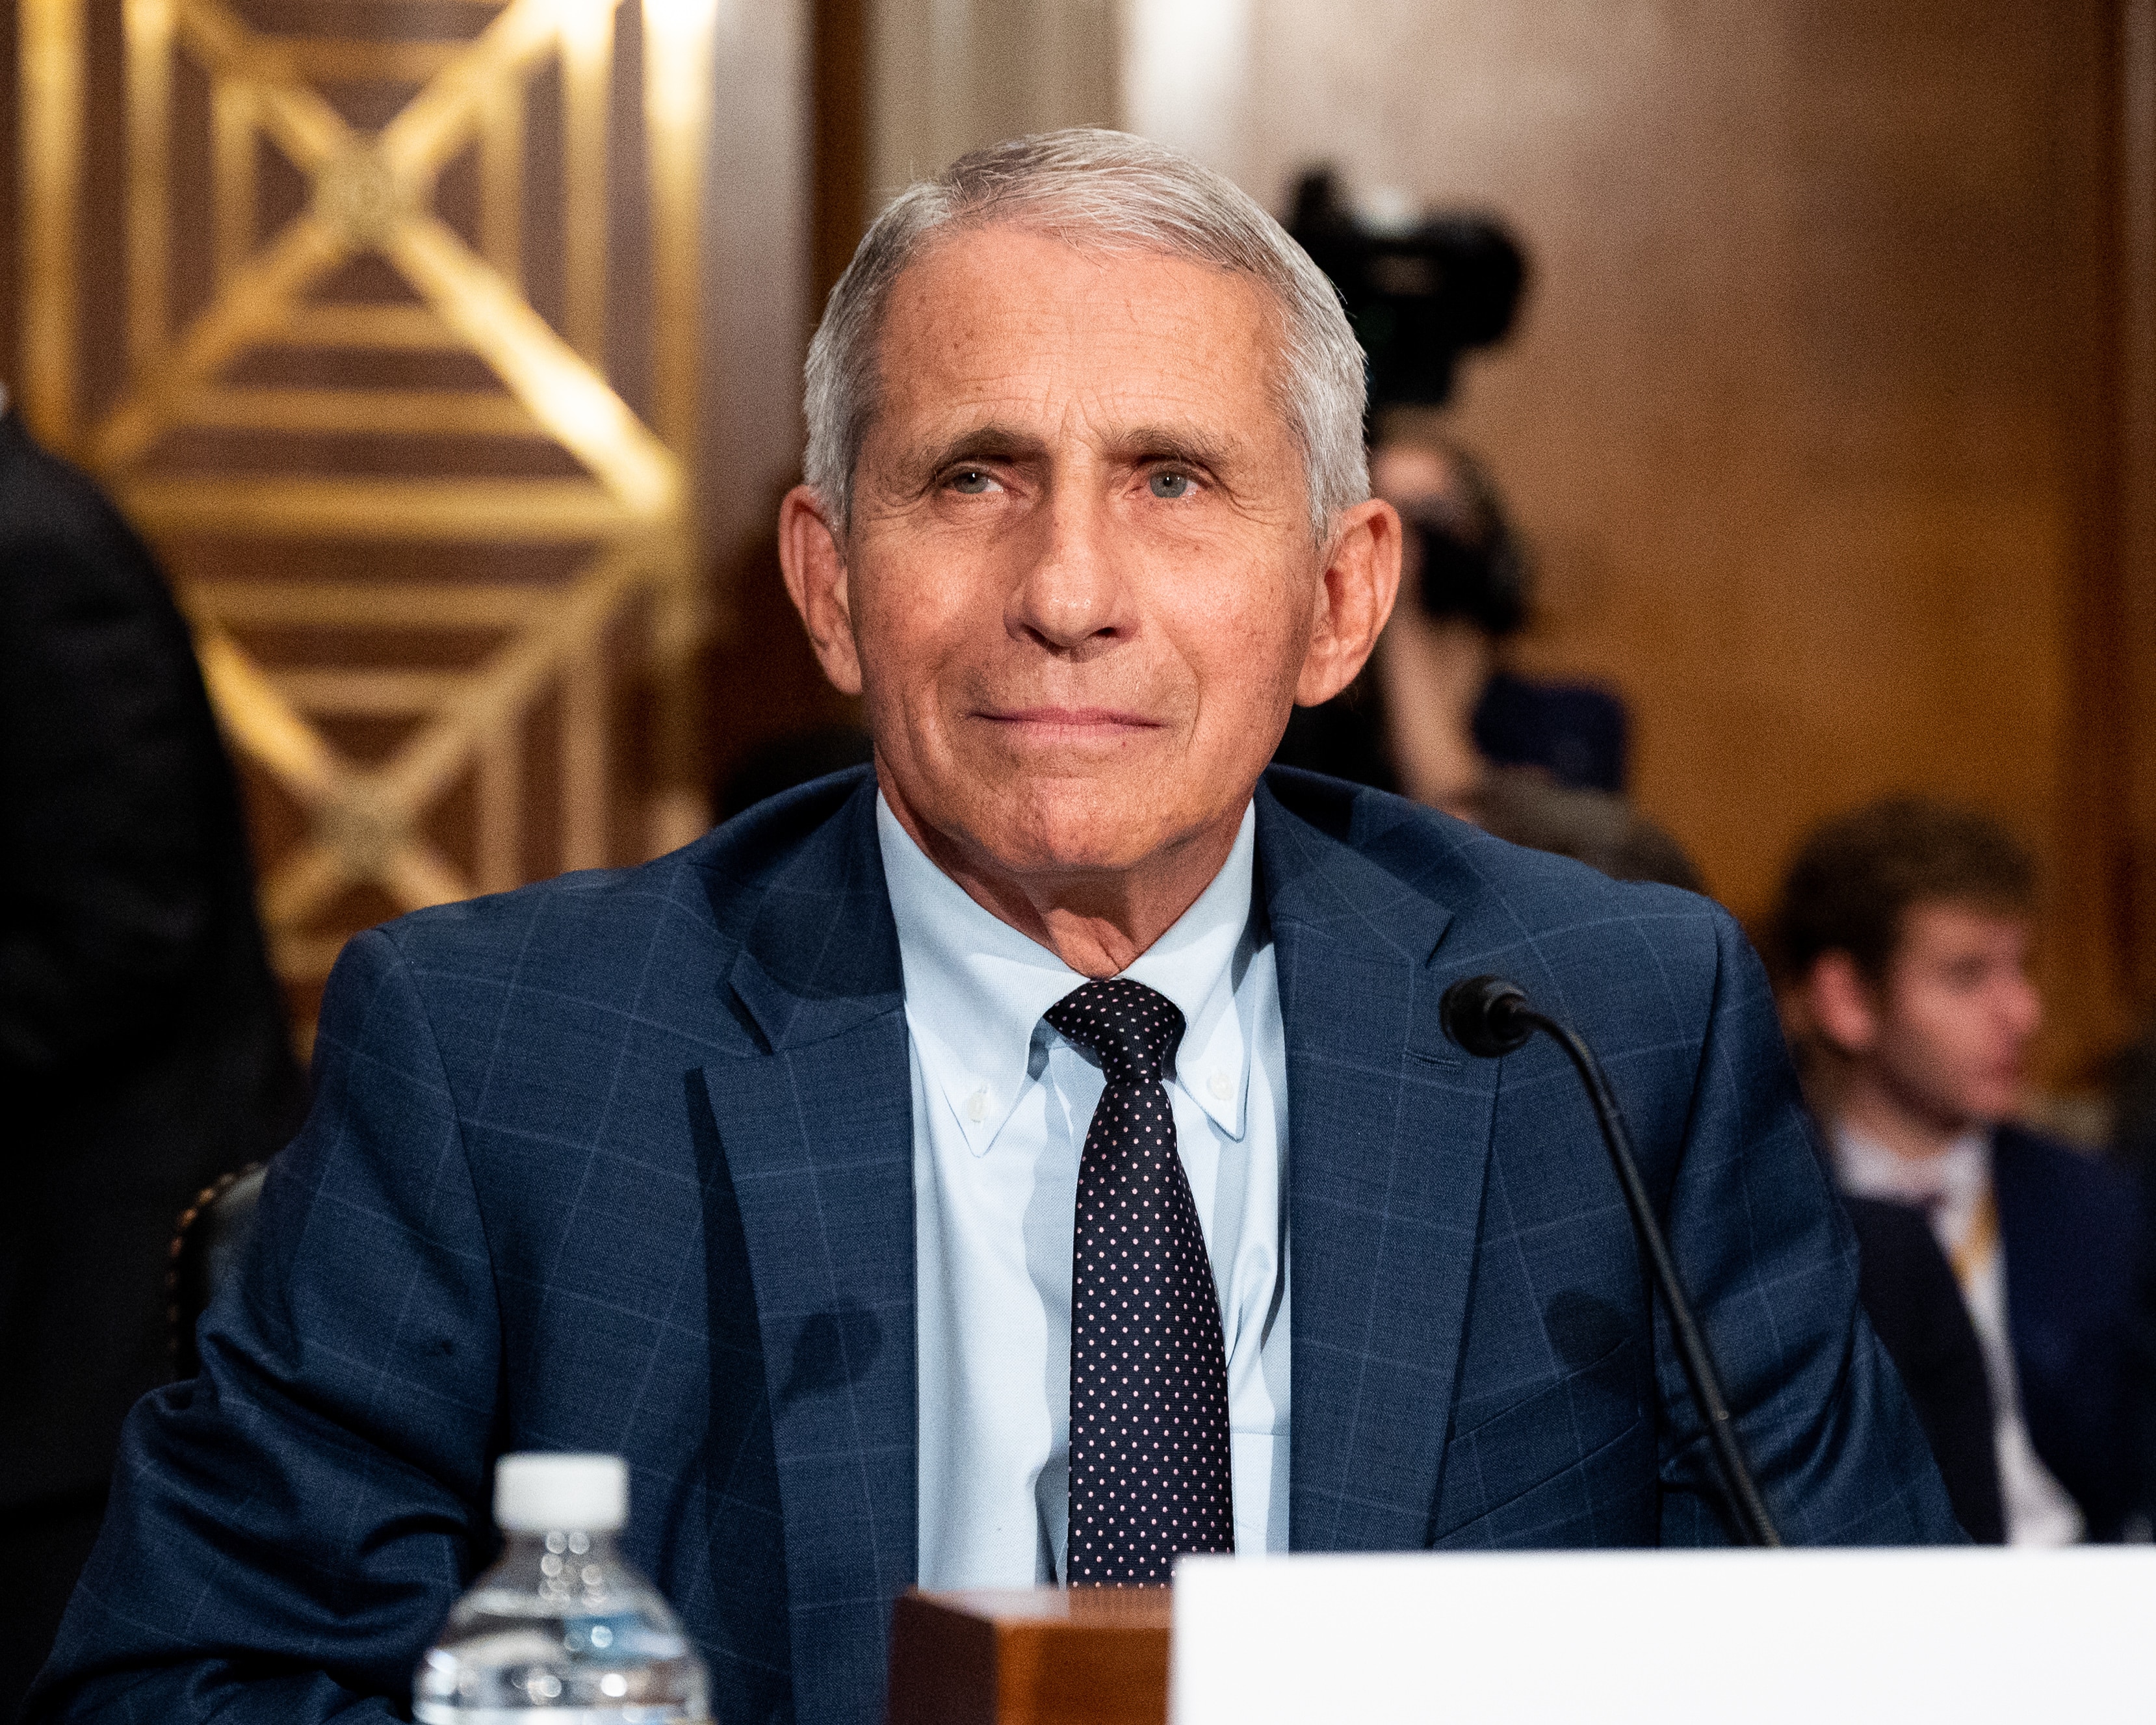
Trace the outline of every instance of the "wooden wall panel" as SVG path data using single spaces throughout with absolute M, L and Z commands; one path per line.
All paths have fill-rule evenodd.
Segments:
M 1454 428 L 1489 456 L 1543 563 L 1543 624 L 1522 655 L 1532 670 L 1608 680 L 1637 716 L 1639 798 L 1694 851 L 1718 893 L 1746 916 L 1763 910 L 1788 849 L 1811 821 L 1880 793 L 1912 787 L 1995 809 L 2046 854 L 2053 886 L 2046 962 L 2057 1012 L 2045 1058 L 2054 1079 L 2073 1081 L 2123 1027 L 2127 1001 L 2120 872 L 2091 801 L 2125 798 L 2120 773 L 2091 771 L 2120 693 L 2109 609 L 2087 602 L 2117 578 L 2112 131 L 2119 98 L 2116 13 L 2097 0 L 1788 0 L 1738 8 L 1705 0 L 1637 0 L 1603 7 L 1380 0 L 1319 6 L 1250 0 L 1235 32 L 1247 72 L 1238 110 L 1209 122 L 1219 164 L 1272 204 L 1306 163 L 1334 161 L 1353 184 L 1501 212 L 1530 245 L 1537 282 L 1515 342 L 1468 371 Z
M 1435 0 L 1077 0 L 1035 8 L 1055 29 L 998 25 L 939 74 L 982 89 L 941 121 L 919 106 L 937 80 L 906 74 L 929 39 L 917 0 L 814 0 L 828 40 L 851 43 L 850 68 L 810 64 L 808 3 L 720 7 L 700 367 L 706 401 L 694 459 L 706 570 L 734 590 L 737 626 L 706 658 L 709 764 L 721 769 L 760 735 L 844 712 L 822 687 L 776 588 L 768 516 L 798 460 L 801 336 L 860 198 L 961 118 L 974 131 L 1086 117 L 1117 18 L 1126 121 L 1194 146 L 1272 203 L 1306 162 L 1337 161 L 1356 184 L 1501 210 L 1534 248 L 1540 280 L 1516 343 L 1469 372 L 1457 427 L 1490 455 L 1543 557 L 1545 624 L 1525 653 L 1531 669 L 1610 680 L 1638 715 L 1640 797 L 1695 850 L 1720 893 L 1747 916 L 1762 909 L 1786 848 L 1812 819 L 1891 787 L 1926 788 L 1996 807 L 2044 850 L 2055 885 L 2046 958 L 2060 1014 L 2046 1051 L 2052 1076 L 2071 1081 L 2156 987 L 2156 219 L 2153 0 L 1623 1 L 1604 7 Z M 0 90 L 0 375 L 19 381 L 18 88 Z M 116 208 L 126 182 L 116 102 L 93 88 L 87 196 Z M 845 186 L 824 186 L 812 264 L 809 90 L 871 109 L 819 121 Z M 110 270 L 87 272 L 80 315 L 100 331 L 123 326 L 126 284 Z M 119 0 L 90 0 L 91 58 L 117 64 Z M 444 842 L 465 849 L 487 805 L 473 798 L 443 812 Z M 13 65 L 22 3 L 0 8 L 0 50 Z M 304 830 L 273 810 L 260 823 L 270 850 Z M 264 173 L 264 202 L 305 193 Z
M 1117 103 L 1116 18 L 1114 0 L 872 0 L 868 49 L 870 196 L 876 206 L 916 179 L 932 175 L 963 152 L 1006 137 L 1077 125 L 1114 124 Z
M 2114 82 L 2120 93 L 2116 142 L 2117 368 L 2118 552 L 2113 612 L 2098 620 L 2093 649 L 2118 669 L 2118 711 L 2108 716 L 2118 739 L 2123 833 L 2118 848 L 2130 961 L 2129 988 L 2134 1000 L 2156 1015 L 2156 0 L 2123 0 Z
M 205 671 L 249 792 L 266 927 L 301 1021 L 342 938 L 384 915 L 576 867 L 633 861 L 701 831 L 714 747 L 744 691 L 701 677 L 729 622 L 724 578 L 798 461 L 803 217 L 801 8 L 677 0 L 27 0 L 13 8 L 4 163 L 11 205 L 8 375 L 33 431 L 97 475 L 161 552 L 194 624 Z

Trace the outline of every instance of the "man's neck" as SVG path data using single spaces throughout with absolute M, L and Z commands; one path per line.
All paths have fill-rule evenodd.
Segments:
M 997 869 L 917 819 L 885 781 L 886 802 L 915 845 L 978 904 L 1087 977 L 1101 978 L 1121 973 L 1178 921 L 1218 875 L 1233 850 L 1246 806 L 1130 869 L 1083 869 L 1019 873 Z
M 1928 1160 L 1942 1154 L 1989 1122 L 1958 1117 L 1947 1117 L 1909 1103 L 1886 1085 L 1865 1075 L 1855 1076 L 1835 1100 L 1832 1112 L 1837 1125 L 1898 1156 L 1914 1161 Z

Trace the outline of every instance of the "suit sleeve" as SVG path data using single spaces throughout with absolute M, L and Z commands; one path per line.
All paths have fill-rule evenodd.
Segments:
M 172 1009 L 174 992 L 208 937 L 214 901 L 218 813 L 224 805 L 223 773 L 191 645 L 146 552 L 117 526 L 80 522 L 0 542 L 0 778 L 9 890 L 0 908 L 0 1071 L 35 1076 L 95 1055 Z
M 1721 1368 L 1739 1438 L 1787 1544 L 1898 1545 L 1963 1541 L 1926 1439 L 1895 1371 L 1859 1305 L 1856 1240 L 1835 1196 L 1798 1093 L 1765 973 L 1733 920 L 1717 911 L 1717 972 L 1700 1065 L 1667 1213 L 1671 1246 Z M 1665 1417 L 1661 1437 L 1661 1541 L 1676 1546 L 1725 1544 L 1732 1539 L 1704 1427 L 1687 1388 L 1664 1314 L 1657 1310 L 1656 1375 Z
M 401 1717 L 414 1665 L 487 1551 L 489 1434 L 496 1429 L 501 1367 L 498 1307 L 478 1207 L 444 1072 L 412 974 L 389 936 L 376 931 L 352 942 L 331 977 L 317 1041 L 317 1101 L 303 1133 L 271 1166 L 256 1234 L 239 1274 L 219 1294 L 199 1329 L 203 1375 L 147 1396 L 129 1416 L 105 1528 L 23 1717 L 27 1721 L 82 1720 L 278 1725 Z

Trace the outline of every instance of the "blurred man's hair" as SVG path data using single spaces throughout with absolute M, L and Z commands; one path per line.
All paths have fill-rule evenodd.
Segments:
M 1913 797 L 1896 797 L 1868 806 L 1817 827 L 1800 845 L 1785 875 L 1773 922 L 1771 945 L 1784 981 L 1800 982 L 1825 953 L 1845 951 L 1865 976 L 1876 983 L 1885 978 L 1910 909 L 1922 904 L 1956 901 L 2009 916 L 2025 916 L 2034 907 L 2036 870 L 2029 853 L 2000 823 L 1978 812 Z
M 1363 427 L 1365 398 L 1364 360 L 1333 285 L 1273 218 L 1232 182 L 1173 149 L 1127 134 L 1098 129 L 1075 129 L 1012 140 L 961 157 L 935 178 L 906 188 L 876 218 L 829 299 L 805 367 L 806 479 L 843 532 L 850 521 L 853 471 L 876 407 L 878 342 L 892 284 L 936 238 L 1006 222 L 1094 252 L 1148 251 L 1197 261 L 1259 281 L 1280 310 L 1280 368 L 1271 382 L 1303 453 L 1313 531 L 1322 543 L 1335 515 L 1368 497 Z

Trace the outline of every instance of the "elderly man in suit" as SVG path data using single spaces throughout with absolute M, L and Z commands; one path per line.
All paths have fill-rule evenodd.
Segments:
M 1395 596 L 1399 518 L 1367 493 L 1360 355 L 1324 279 L 1246 195 L 1174 153 L 1118 134 L 1076 131 L 981 151 L 890 206 L 834 294 L 808 364 L 808 482 L 783 507 L 786 576 L 827 672 L 865 701 L 875 762 L 771 800 L 670 858 L 411 916 L 353 942 L 325 1001 L 312 1120 L 271 1174 L 253 1256 L 203 1325 L 203 1376 L 137 1410 L 111 1516 L 32 1717 L 387 1717 L 434 1627 L 486 1555 L 489 1468 L 509 1448 L 618 1450 L 633 1470 L 629 1553 L 658 1578 L 711 1661 L 720 1717 L 835 1725 L 879 1717 L 891 1603 L 907 1585 L 1157 1581 L 1178 1553 L 1722 1543 L 1732 1527 L 1589 1109 L 1553 1048 L 1475 1060 L 1445 1040 L 1439 997 L 1463 975 L 1508 971 L 1596 1040 L 1612 1069 L 1768 1502 L 1792 1539 L 1890 1543 L 1956 1537 L 1922 1435 L 1857 1306 L 1852 1247 L 1801 1117 L 1763 977 L 1731 919 L 1698 897 L 1613 881 L 1382 794 L 1265 767 L 1293 705 L 1325 700 L 1361 666 Z

